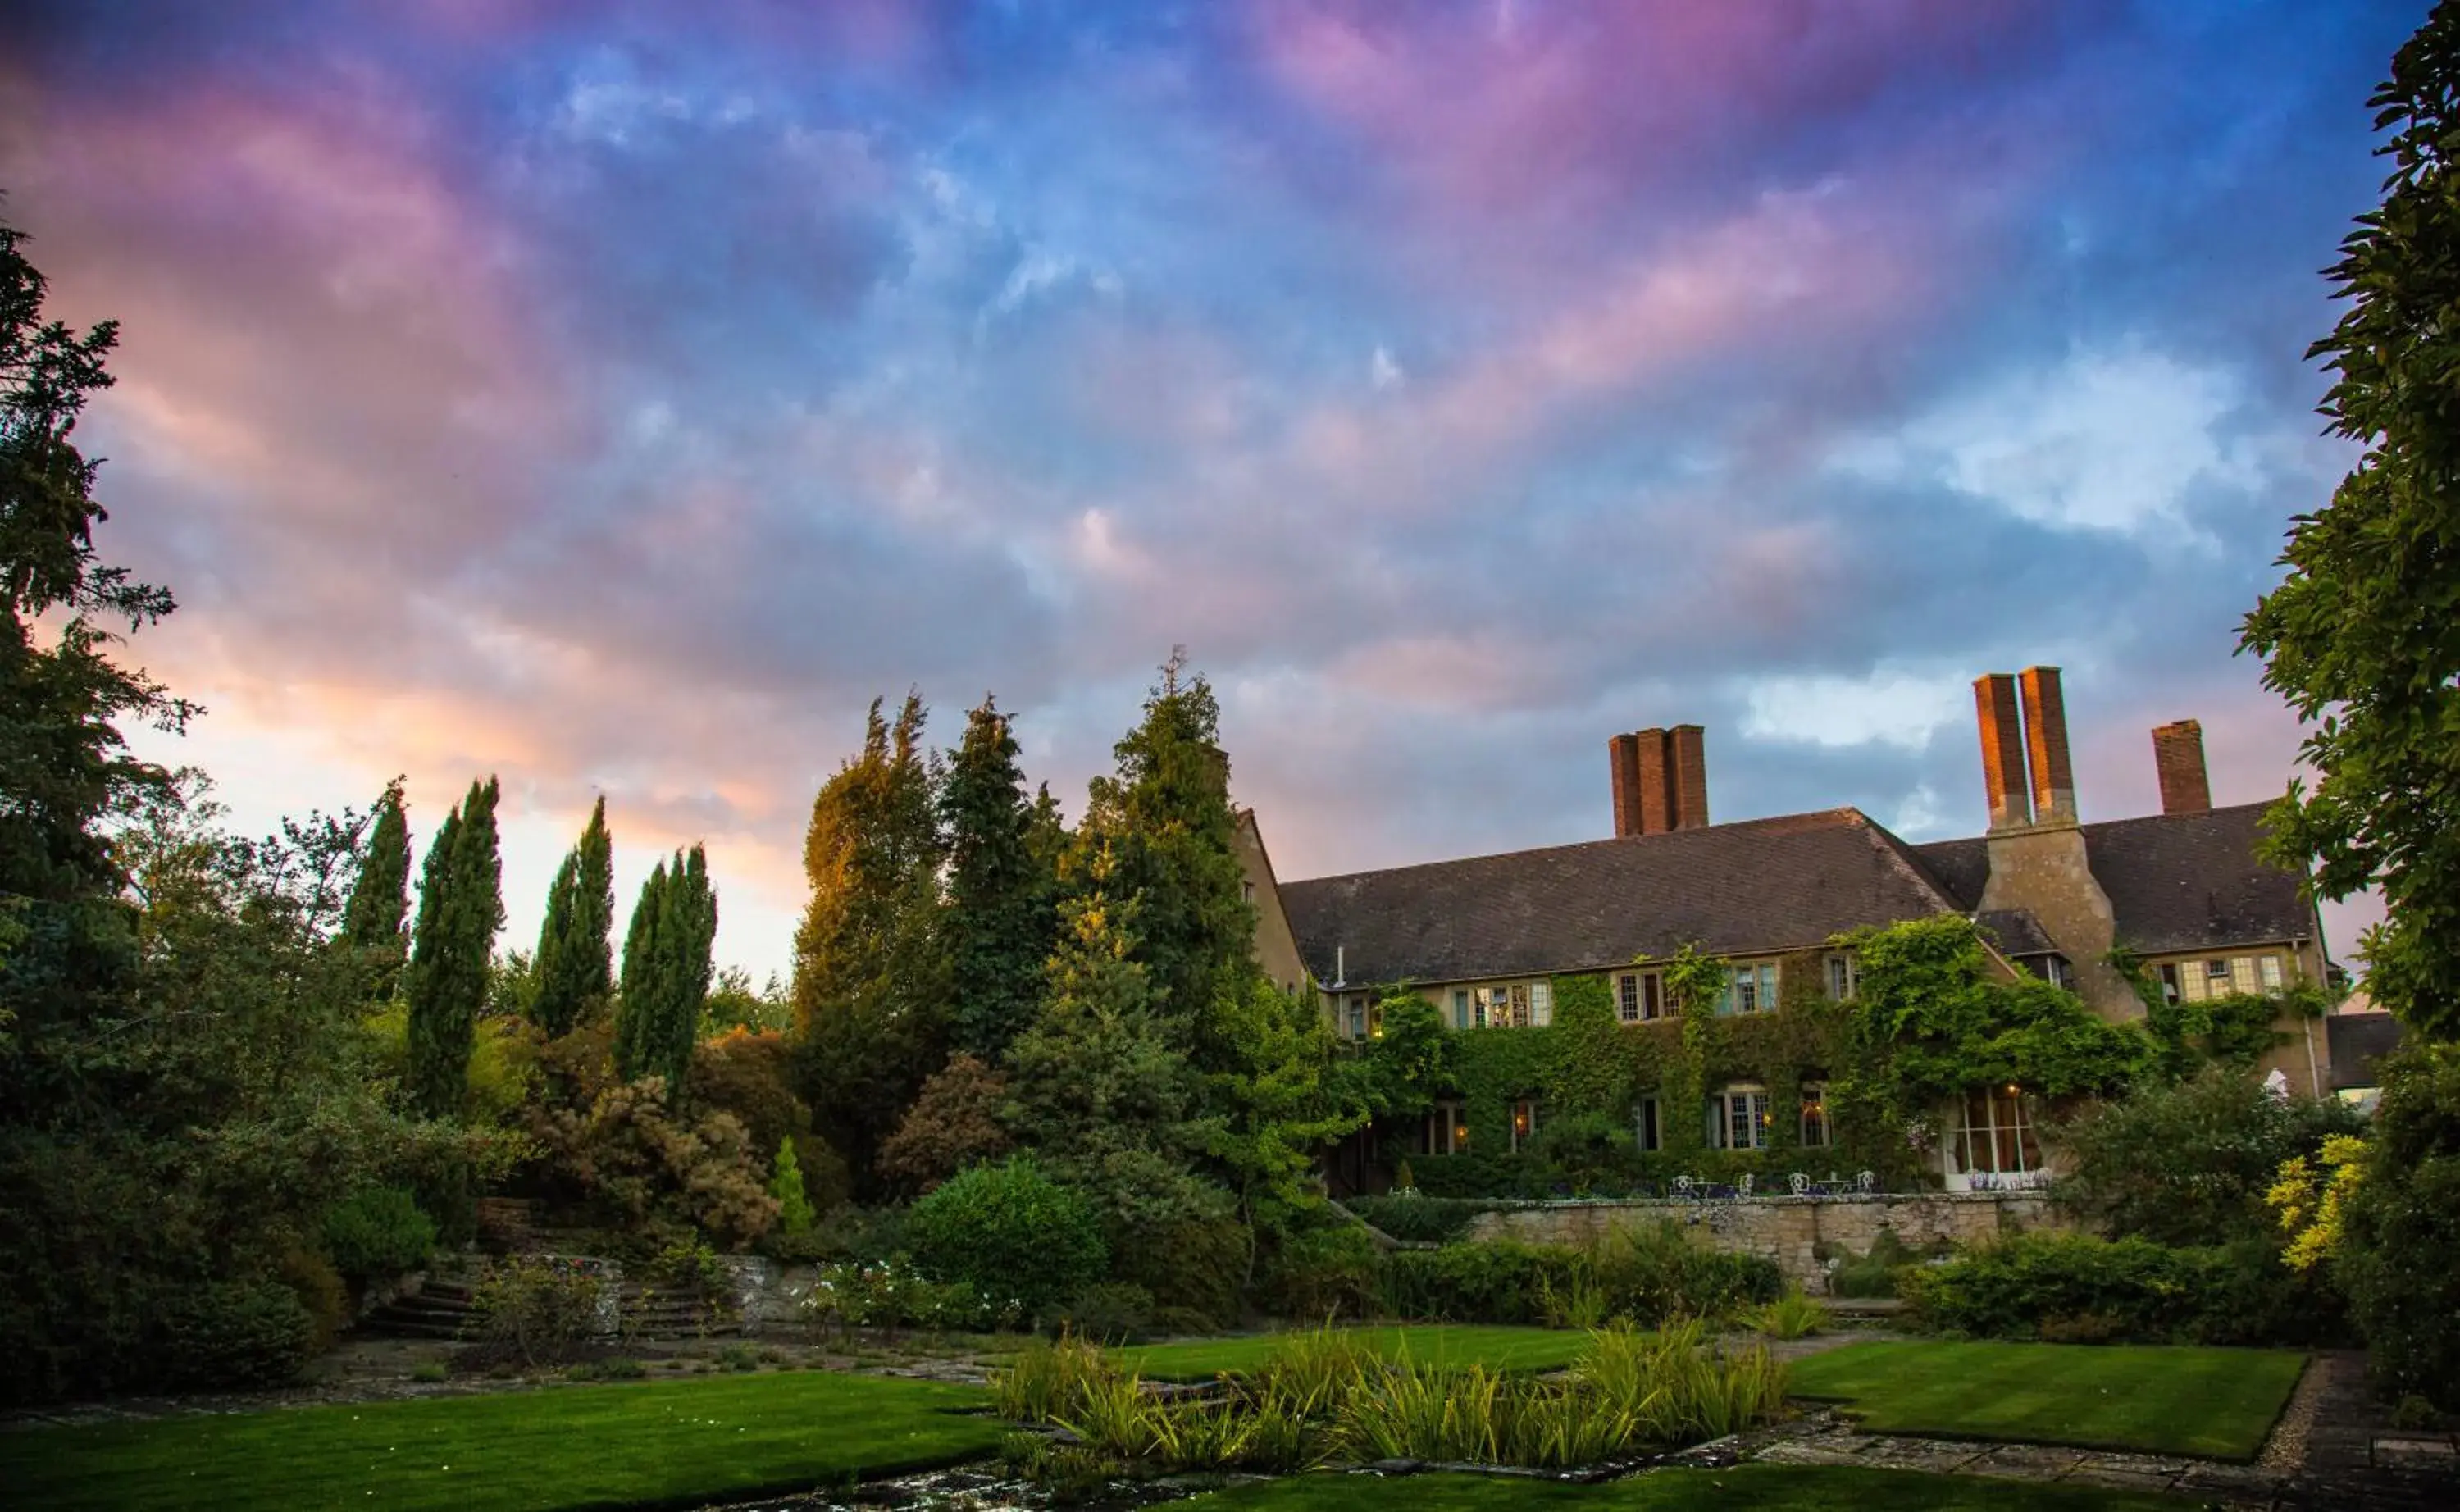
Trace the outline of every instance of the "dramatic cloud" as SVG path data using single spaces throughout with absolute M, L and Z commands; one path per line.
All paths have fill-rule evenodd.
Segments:
M 762 969 L 785 964 L 810 793 L 854 744 L 869 699 L 921 690 L 944 738 L 986 690 L 1019 714 L 1029 764 L 1072 797 L 1132 717 L 1156 662 L 1183 642 L 1220 689 L 1238 781 L 1291 876 L 1586 837 L 1606 827 L 1605 736 L 1648 723 L 1704 723 L 1719 818 L 1856 803 L 1917 839 L 1974 830 L 1983 820 L 1967 684 L 1978 671 L 2063 663 L 2088 816 L 2152 808 L 2151 724 L 2201 717 L 2221 800 L 2268 797 L 2290 775 L 2298 732 L 2232 648 L 2291 515 L 2324 500 L 2350 458 L 2315 433 L 2322 380 L 2301 354 L 2334 316 L 2317 269 L 2375 190 L 2365 95 L 2423 5 L 2084 3 L 1245 5 L 1206 8 L 714 4 L 196 7 L 129 1 L 0 22 L 0 186 L 69 319 L 121 319 L 120 383 L 94 412 L 114 554 L 179 590 L 182 611 L 138 646 L 152 670 L 214 708 L 187 747 L 244 819 L 366 799 L 404 770 L 426 825 L 476 771 L 503 773 L 516 940 L 595 790 L 609 794 L 628 886 L 661 848 L 708 839 L 725 893 L 721 953 Z

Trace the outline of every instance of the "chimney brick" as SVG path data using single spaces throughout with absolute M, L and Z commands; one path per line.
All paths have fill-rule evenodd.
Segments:
M 2024 670 L 2019 679 L 2025 730 L 2032 799 L 2037 822 L 2075 821 L 2077 813 L 2060 672 L 2059 668 L 2037 666 Z
M 2025 772 L 2025 758 L 2014 676 L 2004 673 L 1989 673 L 1976 680 L 1974 686 L 1991 829 L 2029 824 L 2031 813 Z
M 1689 724 L 1673 727 L 1667 734 L 1667 788 L 1671 802 L 1670 829 L 1686 829 L 1706 826 L 1709 823 L 1703 727 Z
M 1643 834 L 1640 739 L 1636 735 L 1624 734 L 1610 737 L 1609 745 L 1613 811 L 1614 836 L 1620 838 Z
M 1661 834 L 1671 828 L 1673 810 L 1667 734 L 1664 729 L 1653 727 L 1636 733 L 1638 773 L 1640 777 L 1639 834 Z
M 2191 718 L 2154 728 L 2152 733 L 2164 814 L 2206 813 L 2211 807 L 2210 788 L 2199 722 Z

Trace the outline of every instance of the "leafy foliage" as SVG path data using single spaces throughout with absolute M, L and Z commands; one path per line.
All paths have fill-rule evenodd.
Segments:
M 765 1234 L 777 1219 L 777 1203 L 769 1196 L 760 1161 L 741 1121 L 722 1111 L 689 1119 L 670 1111 L 663 1083 L 651 1078 L 604 1090 L 586 1109 L 545 1110 L 539 1117 L 540 1134 L 555 1171 L 599 1207 L 607 1218 L 648 1240 L 698 1232 L 731 1246 L 744 1246 Z
M 2147 1085 L 2084 1111 L 2061 1126 L 2057 1137 L 2069 1163 L 2059 1188 L 2061 1197 L 2120 1236 L 2137 1235 L 2164 1244 L 2191 1245 L 2266 1237 L 2274 1229 L 2264 1198 L 2284 1161 L 2312 1156 L 2331 1135 L 2353 1133 L 2361 1124 L 2357 1115 L 2337 1100 L 2276 1097 L 2248 1072 L 2216 1065 L 2187 1083 Z
M 2369 1345 L 2370 1368 L 2386 1395 L 2421 1395 L 2444 1411 L 2460 1410 L 2460 1269 L 2450 1259 L 2460 1252 L 2460 1047 L 2436 1043 L 2387 1060 L 2357 1191 L 2343 1206 L 2340 1254 L 2331 1270 Z
M 2350 1135 L 2328 1136 L 2314 1160 L 2295 1156 L 2280 1165 L 2275 1184 L 2264 1195 L 2288 1238 L 2282 1259 L 2293 1270 L 2304 1273 L 2336 1257 L 2340 1247 L 2345 1213 L 2363 1181 L 2365 1141 Z
M 2337 376 L 2322 407 L 2333 433 L 2366 448 L 2324 509 L 2297 518 L 2281 560 L 2289 574 L 2245 619 L 2240 644 L 2266 658 L 2265 680 L 2312 726 L 2300 756 L 2320 777 L 2311 795 L 2296 782 L 2269 816 L 2270 850 L 2286 864 L 2315 863 L 2319 895 L 2335 900 L 2372 885 L 2386 901 L 2386 918 L 2361 941 L 2373 997 L 2431 1036 L 2460 1037 L 2460 428 L 2452 424 L 2449 392 L 2460 341 L 2449 315 L 2460 291 L 2460 8 L 2445 2 L 2394 55 L 2390 76 L 2369 98 L 2391 167 L 2379 207 L 2360 216 L 2329 275 L 2348 306 L 2335 330 L 2309 350 Z
M 967 1165 L 1006 1155 L 1014 1142 L 1000 1118 L 1009 1097 L 1007 1078 L 970 1054 L 960 1053 L 925 1084 L 894 1135 L 881 1146 L 879 1164 L 881 1175 L 922 1191 L 930 1189 Z
M 1108 1256 L 1099 1218 L 1086 1199 L 1052 1181 L 1030 1156 L 1015 1156 L 998 1165 L 976 1165 L 941 1185 L 914 1205 L 905 1234 L 917 1266 L 929 1277 L 967 1283 L 988 1295 L 1015 1299 L 1029 1312 L 1073 1297 L 1101 1276 Z
M 2015 1235 L 1938 1267 L 1920 1267 L 1900 1277 L 1899 1288 L 1926 1326 L 1982 1336 L 2068 1342 L 2301 1343 L 2329 1336 L 2340 1310 L 2329 1294 L 2285 1268 L 2269 1241 L 2256 1240 L 2216 1246 L 2169 1246 L 2135 1237 L 2109 1240 L 2075 1232 Z
M 789 1138 L 779 1139 L 768 1194 L 778 1203 L 778 1231 L 789 1241 L 799 1241 L 810 1234 L 816 1216 L 807 1192 L 793 1140 Z
M 370 1186 L 353 1193 L 326 1210 L 321 1232 L 328 1256 L 345 1276 L 360 1281 L 402 1273 L 424 1263 L 436 1242 L 435 1225 L 417 1205 L 410 1190 L 396 1186 Z
M 591 1338 L 613 1332 L 613 1287 L 590 1262 L 565 1258 L 514 1256 L 492 1262 L 472 1294 L 481 1339 L 519 1355 L 524 1364 L 536 1365 L 560 1357 Z

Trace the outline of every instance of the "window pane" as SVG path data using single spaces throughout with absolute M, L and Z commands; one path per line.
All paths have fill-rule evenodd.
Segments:
M 1617 978 L 1618 1000 L 1620 1015 L 1624 1022 L 1635 1022 L 1639 1016 L 1639 980 L 1636 974 L 1625 973 Z
M 1528 1028 L 1530 1021 L 1530 992 L 1528 984 L 1512 984 L 1509 990 L 1511 1009 L 1510 1022 L 1513 1028 Z
M 1530 985 L 1530 1023 L 1535 1027 L 1548 1027 L 1551 1023 L 1551 982 L 1539 981 Z
M 1457 1030 L 1471 1027 L 1472 1015 L 1470 993 L 1465 990 L 1455 990 L 1453 995 L 1453 1002 L 1454 1026 Z
M 1662 1015 L 1661 978 L 1653 973 L 1643 975 L 1642 984 L 1644 1010 L 1644 1018 L 1654 1019 Z

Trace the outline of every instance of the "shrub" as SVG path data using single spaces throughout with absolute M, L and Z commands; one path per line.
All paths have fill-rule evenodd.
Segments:
M 1020 1155 L 997 1165 L 976 1165 L 941 1185 L 915 1204 L 905 1222 L 905 1237 L 917 1267 L 934 1279 L 966 1282 L 988 1297 L 1012 1298 L 1029 1313 L 1077 1294 L 1101 1276 L 1108 1257 L 1096 1213 L 1085 1198 L 1052 1182 L 1030 1156 Z
M 781 1141 L 812 1135 L 811 1114 L 794 1090 L 795 1048 L 785 1033 L 736 1028 L 697 1045 L 685 1076 L 686 1103 L 707 1112 L 725 1112 L 739 1121 L 754 1150 L 774 1150 Z
M 1829 1259 L 1829 1294 L 1851 1298 L 1879 1298 L 1898 1296 L 1900 1277 L 1910 1268 L 1924 1264 L 1924 1255 L 1904 1246 L 1892 1227 L 1881 1225 L 1868 1250 L 1857 1256 L 1848 1249 Z
M 295 1245 L 286 1251 L 278 1272 L 281 1282 L 290 1289 L 311 1320 L 310 1349 L 321 1353 L 351 1321 L 352 1313 L 348 1288 L 331 1263 L 320 1252 Z
M 1043 1328 L 1106 1343 L 1123 1343 L 1145 1334 L 1155 1307 L 1151 1292 L 1132 1283 L 1105 1282 L 1091 1287 L 1065 1305 L 1045 1311 Z
M 927 1191 L 969 1164 L 1004 1157 L 1014 1144 L 999 1118 L 1007 1095 L 1006 1078 L 973 1055 L 958 1054 L 924 1083 L 894 1133 L 881 1145 L 876 1164 L 881 1175 L 918 1191 Z
M 936 1282 L 897 1265 L 846 1262 L 823 1267 L 812 1289 L 799 1304 L 807 1323 L 822 1337 L 835 1331 L 865 1326 L 893 1332 L 910 1326 L 937 1331 L 973 1331 L 1014 1326 L 1023 1321 L 1022 1310 L 1011 1300 L 995 1304 L 968 1282 Z
M 1083 1339 L 1064 1336 L 1055 1341 L 1034 1338 L 1016 1353 L 1006 1368 L 989 1373 L 997 1413 L 1004 1418 L 1026 1423 L 1049 1423 L 1073 1414 L 1091 1387 L 1106 1385 L 1119 1377 L 1119 1367 L 1098 1345 Z
M 316 1325 L 290 1288 L 269 1281 L 226 1281 L 200 1286 L 174 1304 L 164 1321 L 167 1380 L 176 1387 L 196 1390 L 247 1390 L 286 1386 L 296 1380 L 309 1356 Z
M 779 1139 L 769 1190 L 770 1196 L 778 1203 L 779 1215 L 777 1226 L 773 1232 L 778 1239 L 797 1244 L 808 1239 L 816 1216 L 806 1188 L 794 1142 L 789 1138 Z
M 2330 1135 L 2354 1133 L 2362 1126 L 2358 1115 L 2337 1100 L 2277 1097 L 2246 1070 L 2215 1066 L 2184 1084 L 2139 1089 L 2120 1099 L 2096 1105 L 2060 1129 L 2073 1169 L 2057 1185 L 2060 1198 L 2105 1224 L 2112 1237 L 2139 1236 L 2169 1245 L 2209 1245 L 2269 1236 L 2274 1225 L 2263 1199 L 2286 1161 L 2313 1156 Z
M 1722 1252 L 1691 1242 L 1680 1225 L 1665 1221 L 1652 1225 L 1617 1228 L 1597 1246 L 1591 1260 L 1609 1312 L 1645 1323 L 1675 1316 L 1711 1317 L 1775 1301 L 1783 1291 L 1783 1276 L 1776 1265 L 1761 1256 Z
M 1495 1203 L 1473 1199 L 1431 1198 L 1420 1195 L 1399 1195 L 1409 1188 L 1397 1188 L 1394 1196 L 1348 1198 L 1344 1206 L 1391 1238 L 1406 1242 L 1448 1243 L 1463 1237 L 1476 1214 L 1494 1209 Z
M 610 1331 L 608 1310 L 612 1288 L 593 1266 L 575 1260 L 520 1257 L 493 1262 L 472 1294 L 481 1339 L 518 1354 L 524 1363 L 534 1366 Z
M 1573 1249 L 1499 1241 L 1490 1243 L 1448 1245 L 1433 1250 L 1404 1250 L 1383 1257 L 1381 1299 L 1385 1310 L 1402 1317 L 1431 1321 L 1521 1324 L 1544 1322 L 1548 1294 L 1567 1290 L 1586 1268 L 1586 1257 Z
M 2330 1336 L 2338 1310 L 2329 1295 L 2287 1269 L 2262 1241 L 2195 1248 L 2161 1246 L 2140 1238 L 2113 1240 L 2065 1233 L 2016 1235 L 1940 1266 L 1904 1273 L 1899 1288 L 1925 1327 L 1975 1336 L 2079 1342 L 2304 1343 Z
M 411 1270 L 424 1264 L 435 1244 L 435 1226 L 405 1187 L 366 1187 L 330 1207 L 323 1224 L 325 1246 L 335 1267 L 345 1276 L 360 1283 Z
M 1113 1246 L 1114 1276 L 1138 1286 L 1150 1294 L 1152 1311 L 1181 1319 L 1181 1331 L 1203 1331 L 1236 1322 L 1253 1248 L 1251 1230 L 1232 1217 L 1192 1215 L 1156 1224 Z
M 668 1110 L 663 1083 L 653 1078 L 604 1091 L 585 1111 L 541 1109 L 537 1130 L 557 1174 L 575 1184 L 615 1223 L 635 1232 L 657 1227 L 697 1229 L 729 1246 L 745 1246 L 769 1231 L 778 1214 L 746 1128 L 732 1114 L 718 1111 L 689 1119 Z
M 1309 1319 L 1366 1316 L 1375 1310 L 1382 1260 L 1367 1231 L 1349 1223 L 1327 1223 L 1289 1229 L 1275 1236 L 1259 1276 L 1259 1298 L 1264 1309 L 1282 1316 Z
M 739 1316 L 739 1300 L 734 1275 L 718 1254 L 704 1243 L 686 1241 L 668 1245 L 653 1255 L 647 1266 L 648 1275 L 659 1284 L 684 1293 L 693 1309 L 695 1327 L 704 1332 L 712 1327 L 732 1322 Z
M 2362 1181 L 2343 1210 L 2340 1253 L 2332 1270 L 2369 1346 L 2370 1367 L 2379 1389 L 2391 1397 L 2417 1395 L 2443 1411 L 2460 1410 L 2460 1266 L 2452 1262 L 2460 1250 L 2460 1046 L 2437 1045 L 2398 1055 L 2385 1063 L 2383 1092 L 2369 1135 Z

